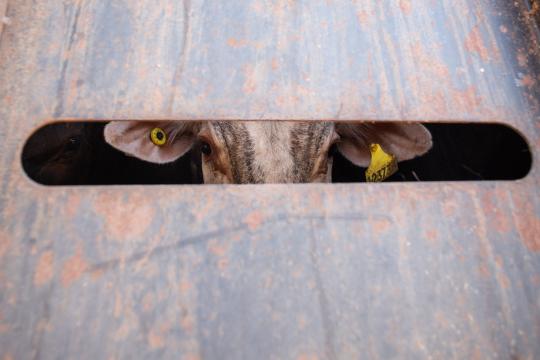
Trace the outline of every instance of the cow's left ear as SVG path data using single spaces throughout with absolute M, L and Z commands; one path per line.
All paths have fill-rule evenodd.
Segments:
M 142 160 L 155 163 L 166 163 L 174 161 L 186 153 L 192 146 L 195 140 L 195 135 L 199 125 L 191 122 L 169 121 L 154 122 L 144 121 L 112 121 L 105 126 L 104 133 L 104 137 L 107 143 L 129 155 L 134 156 Z M 152 138 L 152 133 L 156 130 L 161 133 L 160 137 L 163 143 L 156 143 Z
M 421 124 L 378 123 L 357 123 L 345 124 L 341 123 L 336 125 L 336 130 L 341 139 L 338 145 L 339 151 L 349 160 L 357 166 L 368 167 L 371 157 L 369 146 L 374 143 L 380 144 L 385 151 L 394 155 L 398 161 L 408 160 L 426 153 L 432 146 L 432 140 L 430 132 Z

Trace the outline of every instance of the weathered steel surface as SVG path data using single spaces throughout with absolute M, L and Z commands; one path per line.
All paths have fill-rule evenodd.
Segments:
M 8 1 L 7 15 L 11 20 L 0 37 L 0 352 L 4 358 L 108 357 L 265 358 L 433 357 L 438 358 L 536 358 L 540 356 L 540 165 L 538 31 L 526 16 L 525 2 L 504 0 L 288 1 L 207 2 L 199 1 L 19 1 Z M 234 186 L 40 187 L 26 178 L 19 163 L 23 141 L 34 128 L 51 118 L 117 119 L 134 118 L 227 119 L 332 119 L 504 121 L 522 131 L 530 142 L 535 162 L 528 177 L 516 182 Z

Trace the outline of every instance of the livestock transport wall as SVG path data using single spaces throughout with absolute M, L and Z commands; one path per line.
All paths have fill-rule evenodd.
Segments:
M 0 348 L 1 359 L 54 358 L 382 358 L 478 358 L 531 359 L 540 357 L 540 107 L 539 34 L 525 1 L 492 0 L 308 1 L 112 1 L 2 0 L 0 51 Z M 45 122 L 59 119 L 78 120 L 147 119 L 217 119 L 502 122 L 518 130 L 529 142 L 534 162 L 529 175 L 518 181 L 216 186 L 86 186 L 44 187 L 28 179 L 21 168 L 20 153 L 27 137 Z

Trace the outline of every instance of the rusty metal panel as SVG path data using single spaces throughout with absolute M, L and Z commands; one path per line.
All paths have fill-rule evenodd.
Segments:
M 505 0 L 283 1 L 206 2 L 200 1 L 20 1 L 9 1 L 6 16 L 11 19 L 0 36 L 0 352 L 4 358 L 111 357 L 256 358 L 387 358 L 391 357 L 482 358 L 536 358 L 540 356 L 540 167 L 540 135 L 538 30 L 528 15 L 526 2 Z M 27 179 L 21 168 L 20 155 L 25 138 L 44 121 L 60 118 L 91 119 L 276 119 L 502 121 L 516 128 L 528 138 L 534 160 L 530 174 L 523 180 L 474 183 L 414 183 L 317 185 L 42 187 Z

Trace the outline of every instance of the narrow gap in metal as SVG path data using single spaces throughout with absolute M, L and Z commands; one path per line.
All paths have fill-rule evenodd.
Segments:
M 395 158 L 398 170 L 376 179 L 386 182 L 514 180 L 524 178 L 531 169 L 532 155 L 525 139 L 513 129 L 503 124 L 481 124 L 435 123 L 411 124 L 379 122 L 375 123 L 297 122 L 229 122 L 117 121 L 113 122 L 59 122 L 42 126 L 27 139 L 22 154 L 22 167 L 30 179 L 43 185 L 118 185 L 143 184 L 258 183 L 288 183 L 329 181 L 336 183 L 365 182 L 376 160 L 371 144 L 379 144 L 387 159 Z M 424 144 L 431 138 L 430 145 Z

